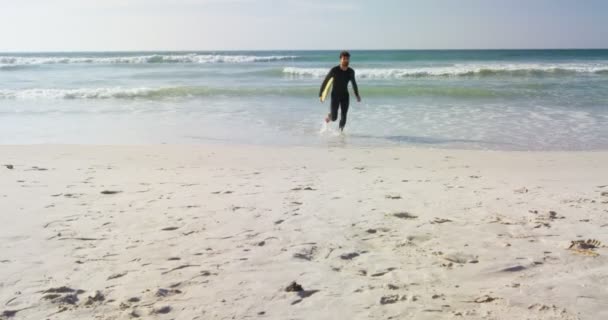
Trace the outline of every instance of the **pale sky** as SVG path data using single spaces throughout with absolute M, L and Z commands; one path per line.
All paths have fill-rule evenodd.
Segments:
M 355 49 L 423 49 L 526 48 L 608 48 L 608 1 L 602 0 L 335 0 L 65 0 L 0 0 L 0 52 L 13 51 L 117 51 L 140 50 L 200 50 Z

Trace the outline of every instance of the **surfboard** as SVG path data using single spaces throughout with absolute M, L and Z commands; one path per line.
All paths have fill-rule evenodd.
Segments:
M 327 96 L 330 91 L 331 87 L 332 87 L 334 78 L 332 76 L 328 81 L 324 89 L 323 90 L 321 97 L 321 101 L 324 102 Z

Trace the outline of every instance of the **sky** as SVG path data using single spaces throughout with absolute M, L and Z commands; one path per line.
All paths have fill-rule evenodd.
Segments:
M 490 49 L 533 48 L 608 48 L 608 1 L 600 0 L 334 0 L 0 0 L 0 52 L 55 51 L 206 50 L 247 50 L 382 49 Z

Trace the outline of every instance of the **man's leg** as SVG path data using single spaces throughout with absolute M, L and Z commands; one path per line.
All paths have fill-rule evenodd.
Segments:
M 327 119 L 326 117 L 326 122 L 332 121 L 336 121 L 338 116 L 338 110 L 340 102 L 339 98 L 335 97 L 332 94 L 330 105 L 330 114 L 329 112 Z
M 341 130 L 343 130 L 345 126 L 347 118 L 347 114 L 349 106 L 349 97 L 347 96 L 343 98 L 342 98 L 340 102 L 340 107 L 341 113 L 340 118 L 340 122 L 339 126 Z

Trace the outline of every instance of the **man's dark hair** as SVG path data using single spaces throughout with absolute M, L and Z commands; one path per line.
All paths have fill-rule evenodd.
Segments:
M 340 54 L 340 58 L 345 57 L 351 58 L 350 57 L 350 53 L 347 51 L 342 51 Z

